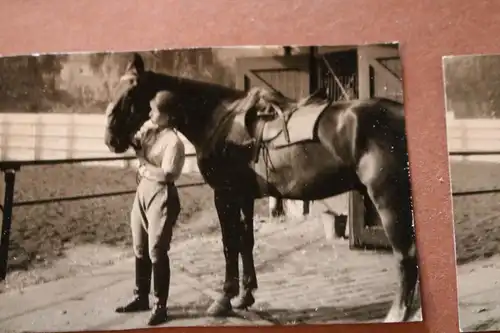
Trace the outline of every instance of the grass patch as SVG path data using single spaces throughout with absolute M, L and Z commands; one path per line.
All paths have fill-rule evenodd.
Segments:
M 500 254 L 500 193 L 484 194 L 457 197 L 453 197 L 453 203 L 456 247 L 457 255 L 457 264 L 463 264 L 478 259 L 490 257 L 494 255 Z M 454 192 L 462 191 L 500 188 L 500 164 L 484 162 L 451 162 L 451 169 L 452 187 Z

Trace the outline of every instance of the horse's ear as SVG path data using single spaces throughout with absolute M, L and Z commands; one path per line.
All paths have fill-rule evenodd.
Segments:
M 133 53 L 131 58 L 127 64 L 126 69 L 126 73 L 133 73 L 137 75 L 141 75 L 145 71 L 143 58 L 142 58 L 140 54 L 136 53 Z

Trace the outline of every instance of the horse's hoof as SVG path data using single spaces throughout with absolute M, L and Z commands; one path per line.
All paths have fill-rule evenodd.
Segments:
M 255 299 L 251 293 L 246 293 L 240 297 L 237 301 L 234 306 L 235 308 L 241 310 L 246 309 L 251 306 L 255 303 Z
M 228 316 L 231 312 L 232 311 L 232 307 L 229 299 L 221 299 L 219 300 L 215 300 L 208 309 L 207 311 L 207 315 L 214 317 L 224 317 Z

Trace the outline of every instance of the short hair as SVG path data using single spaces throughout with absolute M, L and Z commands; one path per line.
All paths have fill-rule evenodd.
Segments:
M 152 101 L 160 111 L 165 107 L 171 98 L 171 96 L 172 96 L 170 92 L 165 90 L 161 90 L 163 91 L 159 91 L 155 96 Z

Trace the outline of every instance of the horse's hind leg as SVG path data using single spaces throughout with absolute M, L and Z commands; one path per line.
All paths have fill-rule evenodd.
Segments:
M 401 164 L 397 163 L 390 165 L 379 163 L 384 160 L 389 162 L 393 157 L 381 159 L 366 155 L 359 168 L 361 181 L 365 184 L 367 191 L 379 214 L 386 234 L 391 244 L 397 263 L 397 271 L 399 279 L 399 286 L 392 306 L 384 322 L 399 322 L 409 320 L 413 298 L 418 277 L 418 266 L 412 215 L 410 182 L 408 175 Z
M 392 246 L 394 255 L 397 262 L 397 270 L 399 281 L 399 286 L 392 306 L 388 314 L 385 319 L 385 322 L 396 322 L 407 321 L 409 317 L 418 275 L 418 266 L 416 248 L 412 223 L 412 216 L 411 207 L 409 203 L 410 197 L 399 194 L 395 191 L 388 190 L 369 190 L 368 192 L 374 203 L 380 216 L 381 220 L 387 236 Z M 394 186 L 394 184 L 389 184 L 387 187 Z
M 243 291 L 238 301 L 233 305 L 238 309 L 244 309 L 249 307 L 254 304 L 255 300 L 252 293 L 258 287 L 253 255 L 254 243 L 254 230 L 253 226 L 254 210 L 254 197 L 243 197 L 241 201 L 241 209 L 243 216 L 240 222 L 238 234 L 240 235 L 240 252 L 242 260 L 243 272 L 242 281 Z

